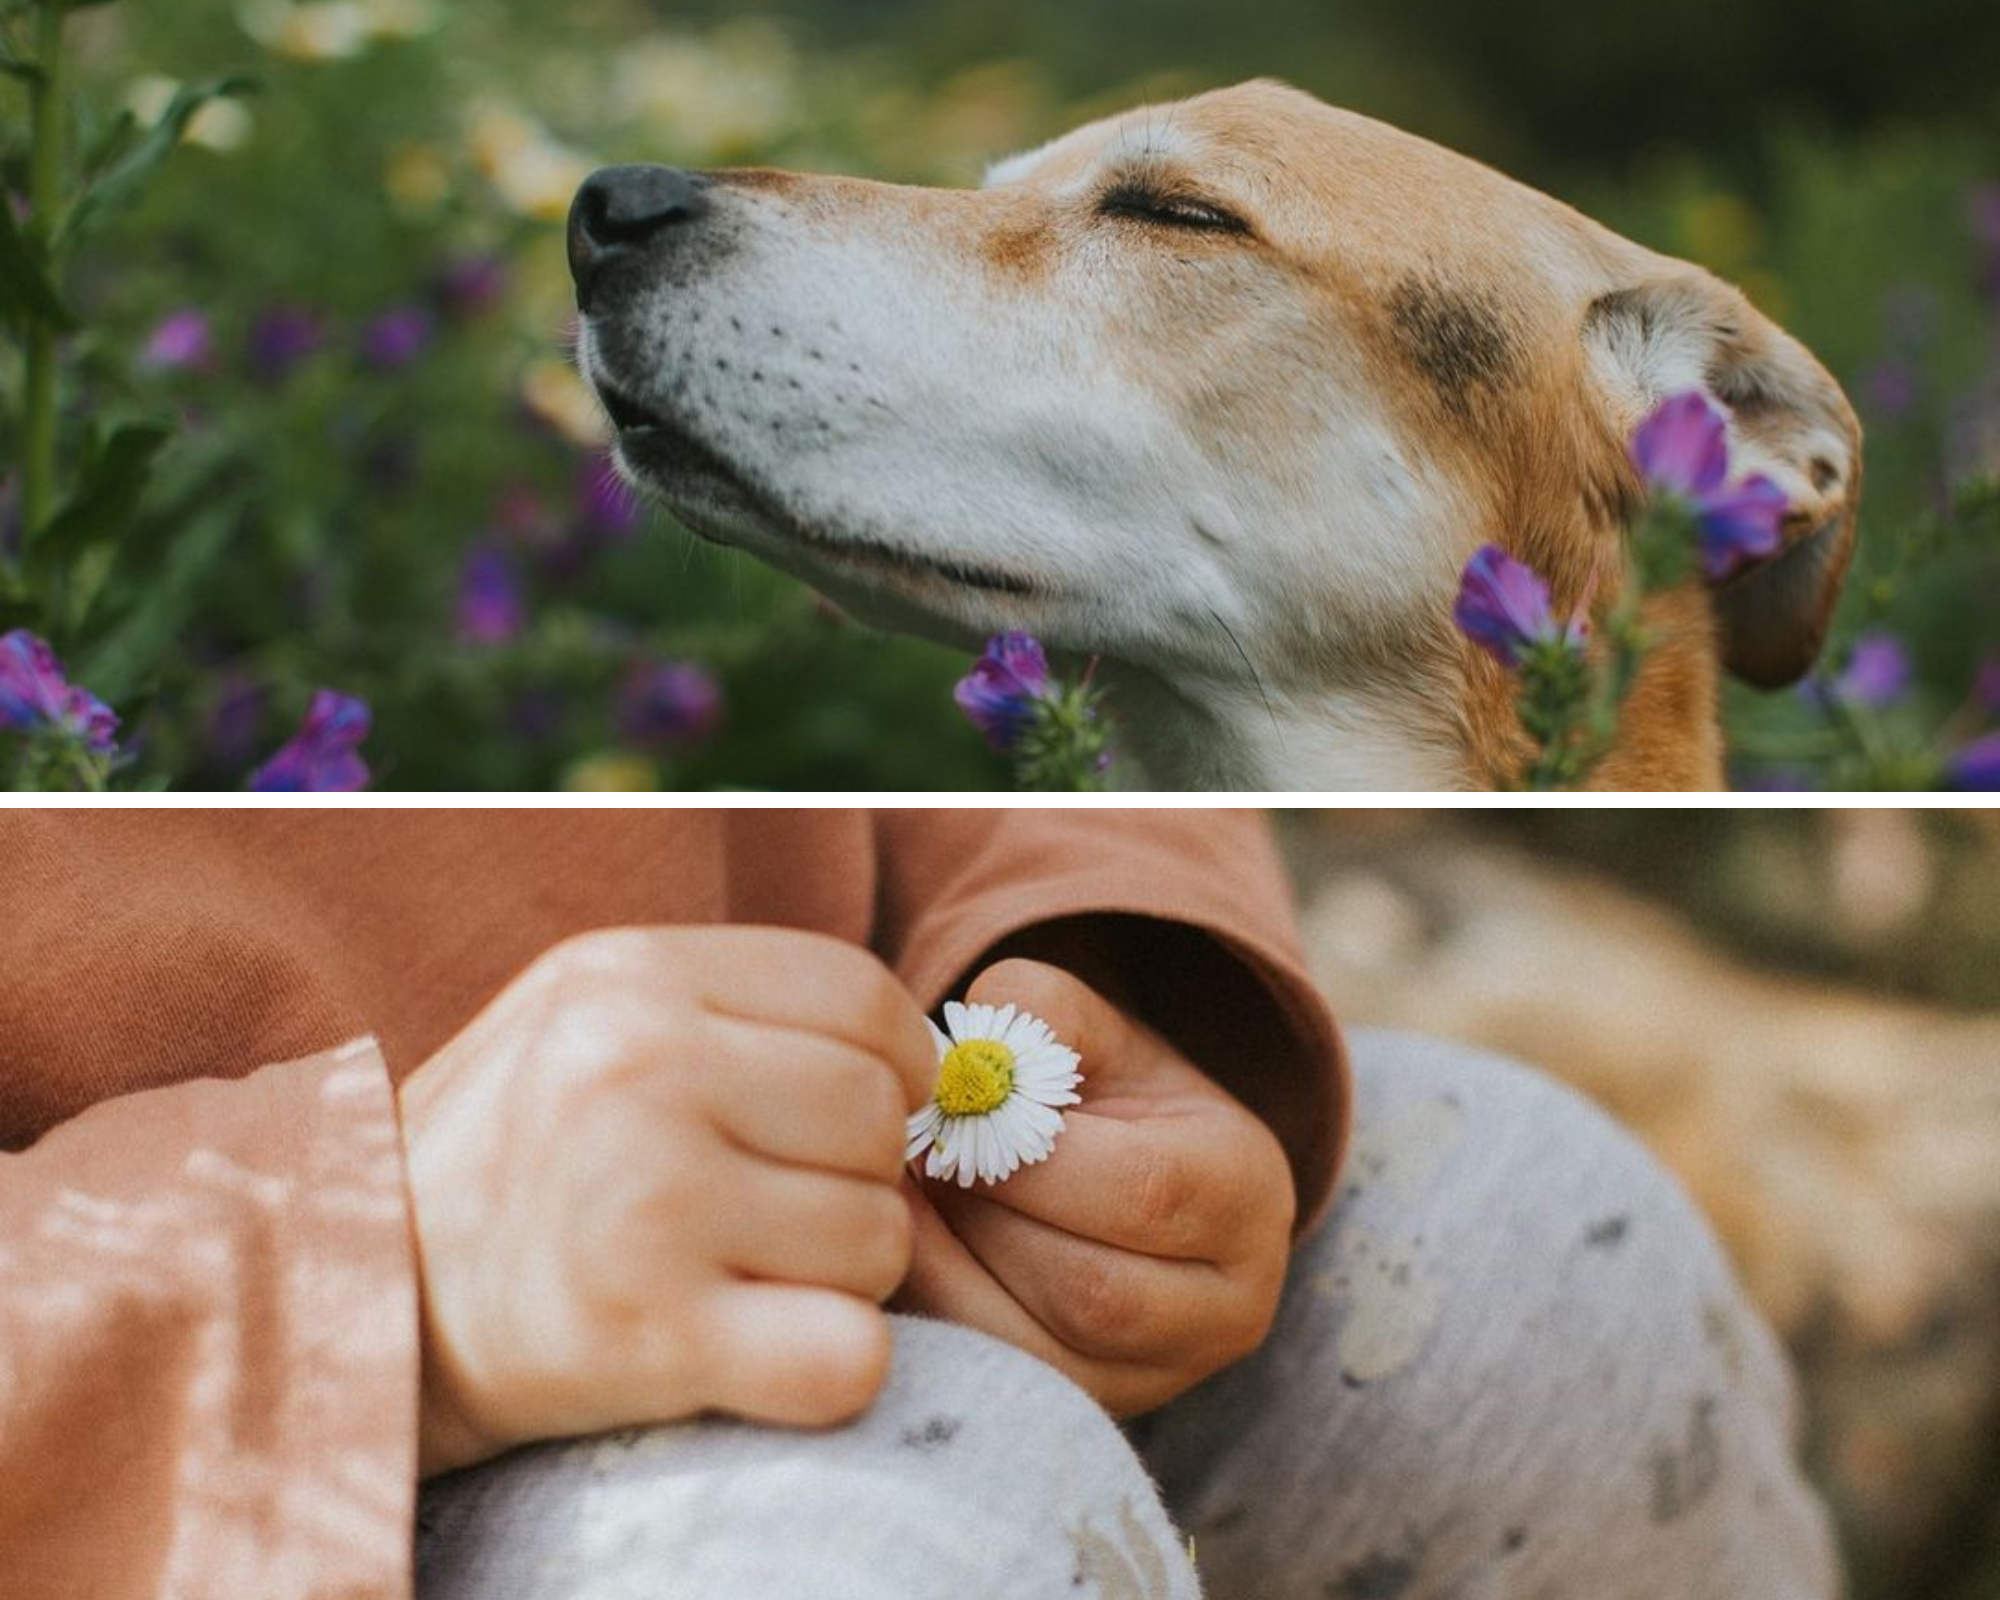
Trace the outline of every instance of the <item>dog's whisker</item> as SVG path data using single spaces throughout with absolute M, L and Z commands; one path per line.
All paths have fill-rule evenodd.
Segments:
M 1212 607 L 1207 607 L 1208 613 L 1229 639 L 1250 675 L 1277 737 L 1280 748 L 1284 747 L 1284 730 L 1261 679 L 1261 675 L 1236 634 L 1223 617 Z

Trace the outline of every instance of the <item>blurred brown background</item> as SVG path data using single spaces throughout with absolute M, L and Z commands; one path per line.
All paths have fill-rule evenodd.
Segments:
M 1294 811 L 1279 824 L 1298 877 L 1314 970 L 1347 1021 L 1419 1029 L 1499 1048 L 1561 1076 L 1622 1117 L 1680 1175 L 1719 1227 L 1751 1289 L 1795 1352 L 1807 1388 L 1812 1466 L 1842 1520 L 1859 1600 L 2000 1600 L 2000 811 Z

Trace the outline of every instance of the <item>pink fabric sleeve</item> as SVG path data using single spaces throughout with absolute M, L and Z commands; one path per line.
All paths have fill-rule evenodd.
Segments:
M 202 1080 L 110 1099 L 59 1125 L 22 1153 L 0 1155 L 0 1586 L 11 1600 L 239 1595 L 268 1600 L 405 1600 L 410 1592 L 419 1367 L 415 1269 L 393 1092 L 379 1049 L 369 1039 L 230 1081 Z

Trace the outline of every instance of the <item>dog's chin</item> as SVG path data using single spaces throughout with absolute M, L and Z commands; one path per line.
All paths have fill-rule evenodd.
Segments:
M 805 516 L 684 424 L 606 394 L 607 405 L 618 428 L 616 451 L 621 465 L 689 529 L 710 542 L 742 549 L 813 585 L 865 621 L 963 646 L 1003 627 L 1031 627 L 1037 600 L 1047 596 L 1045 583 L 1027 574 L 943 553 L 927 553 Z

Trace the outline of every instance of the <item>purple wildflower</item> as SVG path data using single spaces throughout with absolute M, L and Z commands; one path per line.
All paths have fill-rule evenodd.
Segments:
M 1654 490 L 1684 500 L 1698 522 L 1702 566 L 1711 582 L 1722 582 L 1749 562 L 1775 555 L 1781 547 L 1781 528 L 1789 504 L 1783 490 L 1768 477 L 1755 473 L 1733 487 L 1726 484 L 1729 467 L 1725 417 L 1719 407 L 1700 391 L 1689 391 L 1669 397 L 1640 424 L 1631 441 L 1631 459 Z
M 1951 789 L 1968 792 L 2000 792 L 2000 734 L 1991 734 L 1959 750 L 1947 763 L 1946 782 Z
M 252 374 L 262 381 L 273 384 L 283 381 L 300 365 L 318 351 L 325 342 L 325 331 L 318 317 L 302 307 L 278 307 L 264 313 L 253 322 L 249 333 L 247 359 Z
M 364 702 L 326 689 L 316 691 L 298 733 L 250 777 L 250 788 L 256 792 L 350 793 L 365 788 L 371 776 L 357 749 L 370 731 L 372 715 Z
M 525 622 L 525 606 L 514 563 L 501 551 L 489 546 L 472 549 L 461 567 L 457 606 L 457 634 L 462 642 L 487 646 L 507 644 L 519 635 Z
M 1550 588 L 1538 574 L 1491 544 L 1482 547 L 1465 566 L 1453 616 L 1461 631 L 1510 670 L 1519 666 L 1526 652 L 1537 644 L 1560 641 L 1574 649 L 1581 648 L 1586 629 L 1580 619 L 1561 624 L 1552 613 Z
M 1842 670 L 1831 684 L 1832 692 L 1849 704 L 1878 709 L 1892 704 L 1903 696 L 1910 684 L 1913 674 L 1908 652 L 1899 639 L 1883 630 L 1861 635 L 1854 645 Z
M 665 754 L 697 744 L 712 734 L 722 719 L 723 705 L 720 687 L 706 669 L 692 662 L 645 661 L 634 666 L 623 681 L 618 694 L 616 718 L 619 731 L 629 744 Z
M 1016 744 L 1034 721 L 1036 702 L 1048 697 L 1052 688 L 1050 669 L 1042 644 L 1027 632 L 1011 631 L 992 636 L 971 672 L 956 685 L 953 699 L 996 751 L 1006 752 Z
M 212 329 L 206 314 L 191 308 L 184 308 L 171 313 L 161 320 L 149 335 L 139 358 L 140 367 L 149 370 L 202 370 L 209 366 L 213 352 Z
M 581 465 L 576 478 L 579 518 L 587 533 L 609 536 L 614 542 L 621 540 L 639 525 L 641 514 L 638 501 L 606 460 L 592 458 Z
M 83 740 L 90 753 L 104 755 L 113 752 L 119 719 L 105 704 L 83 688 L 68 683 L 61 663 L 44 639 L 19 628 L 0 637 L 0 728 L 31 733 L 43 727 L 55 727 Z
M 435 280 L 436 299 L 447 315 L 467 320 L 481 315 L 497 306 L 506 294 L 508 274 L 504 259 L 494 255 L 475 255 L 460 258 L 445 265 Z
M 431 340 L 434 325 L 431 313 L 419 306 L 404 305 L 389 309 L 368 322 L 362 332 L 359 348 L 363 362 L 386 372 L 406 367 L 421 357 Z

